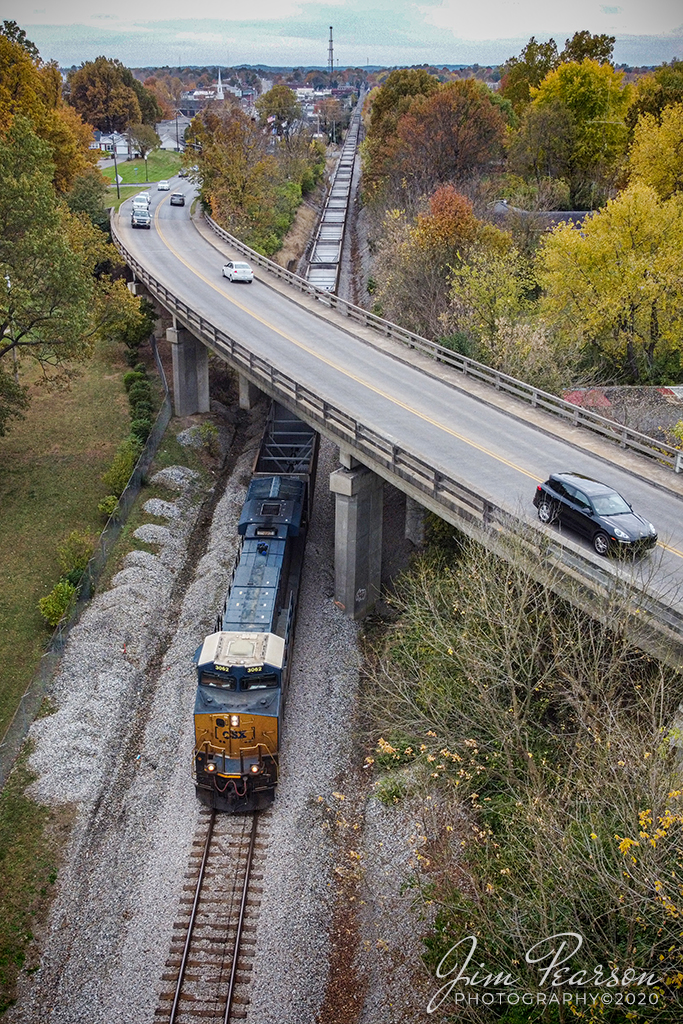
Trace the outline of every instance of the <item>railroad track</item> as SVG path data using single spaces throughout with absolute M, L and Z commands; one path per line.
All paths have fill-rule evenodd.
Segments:
M 234 816 L 205 811 L 194 840 L 183 892 L 180 917 L 176 920 L 155 1020 L 161 1024 L 229 1024 L 246 1018 L 261 896 L 262 864 L 266 850 L 267 816 L 257 814 Z

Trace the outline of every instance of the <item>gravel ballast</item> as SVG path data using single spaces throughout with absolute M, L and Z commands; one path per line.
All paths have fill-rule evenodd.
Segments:
M 263 414 L 254 416 L 247 441 L 215 510 L 202 557 L 188 566 L 188 549 L 203 498 L 195 474 L 179 466 L 161 471 L 151 482 L 168 489 L 168 498 L 148 500 L 144 511 L 165 523 L 146 523 L 135 534 L 155 551 L 131 551 L 108 592 L 97 596 L 72 632 L 51 696 L 57 712 L 33 724 L 35 797 L 45 803 L 76 805 L 77 815 L 41 949 L 39 971 L 22 978 L 17 1005 L 7 1013 L 7 1021 L 38 1024 L 152 1024 L 199 809 L 191 777 L 195 678 L 192 657 L 223 601 L 236 550 L 236 527 L 263 424 Z M 323 441 L 312 528 L 309 535 L 286 714 L 280 787 L 269 817 L 269 840 L 248 1024 L 380 1023 L 427 1019 L 428 981 L 420 964 L 419 923 L 400 887 L 412 871 L 419 807 L 385 807 L 374 800 L 355 733 L 360 667 L 359 628 L 335 607 L 333 592 L 334 517 L 327 479 L 338 464 L 336 447 Z M 366 979 L 341 1017 L 334 1008 L 343 966 L 351 959 L 353 976 Z M 345 949 L 340 914 L 351 906 L 354 940 Z M 350 852 L 357 856 L 358 869 L 349 873 Z

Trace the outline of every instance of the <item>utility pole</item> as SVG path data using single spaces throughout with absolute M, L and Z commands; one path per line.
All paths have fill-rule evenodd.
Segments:
M 115 173 L 115 179 L 117 191 L 117 198 L 120 199 L 120 192 L 119 179 L 117 167 L 117 144 L 116 137 L 114 137 L 113 151 L 114 155 Z M 113 134 L 116 135 L 116 133 Z

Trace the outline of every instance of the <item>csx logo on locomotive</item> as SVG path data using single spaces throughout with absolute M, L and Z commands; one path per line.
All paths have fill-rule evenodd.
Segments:
M 237 739 L 241 739 L 253 741 L 255 738 L 255 726 L 242 728 L 243 729 L 235 728 L 230 729 L 225 728 L 226 724 L 225 719 L 219 718 L 214 721 L 214 735 L 217 740 L 221 739 L 224 741 Z
M 225 741 L 237 739 L 254 740 L 255 736 L 255 729 L 252 727 L 247 736 L 247 729 L 240 730 L 234 729 L 229 730 L 225 729 L 220 733 L 217 726 L 215 730 L 215 735 L 217 739 L 221 739 Z

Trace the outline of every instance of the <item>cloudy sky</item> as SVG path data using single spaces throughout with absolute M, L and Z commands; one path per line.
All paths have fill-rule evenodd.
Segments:
M 334 54 L 340 65 L 395 65 L 461 63 L 498 64 L 517 52 L 532 34 L 543 41 L 551 36 L 562 46 L 566 37 L 581 29 L 616 36 L 615 61 L 637 65 L 656 64 L 683 56 L 683 7 L 679 0 L 614 0 L 607 4 L 594 0 L 498 0 L 475 3 L 459 0 L 328 0 L 260 0 L 252 6 L 223 0 L 204 0 L 196 5 L 184 0 L 160 0 L 145 5 L 125 0 L 3 0 L 1 18 L 16 20 L 39 49 L 44 59 L 55 59 L 64 67 L 103 55 L 120 58 L 128 67 L 256 63 L 287 66 L 327 64 L 329 26 L 334 27 Z

